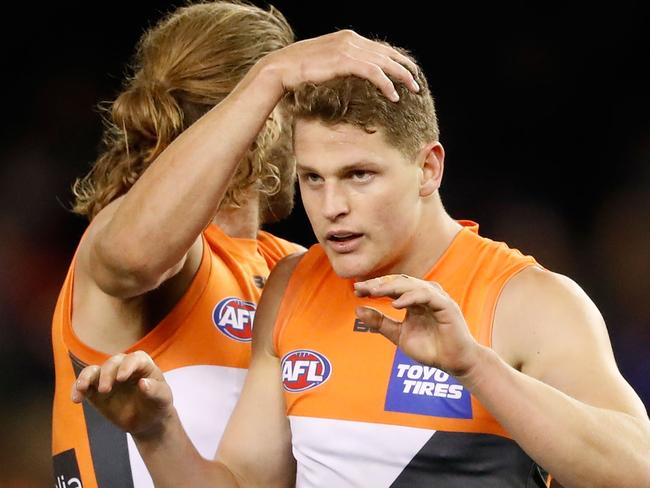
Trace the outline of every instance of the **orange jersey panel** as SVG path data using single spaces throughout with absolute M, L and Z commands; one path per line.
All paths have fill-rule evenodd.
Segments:
M 240 391 L 250 358 L 250 342 L 255 310 L 265 281 L 271 269 L 281 258 L 298 250 L 298 246 L 261 231 L 256 239 L 233 239 L 212 224 L 203 234 L 203 255 L 198 271 L 187 291 L 167 316 L 143 338 L 126 351 L 145 350 L 163 371 L 174 393 L 175 403 L 188 433 L 201 453 L 211 458 Z M 56 375 L 56 384 L 53 411 L 53 435 L 52 446 L 55 468 L 55 483 L 74 485 L 74 479 L 79 478 L 84 488 L 99 486 L 153 486 L 131 438 L 109 424 L 90 406 L 73 404 L 69 397 L 77 373 L 87 364 L 102 364 L 109 356 L 87 346 L 76 337 L 71 324 L 74 260 L 63 286 L 54 312 L 52 334 Z
M 442 370 L 422 365 L 410 359 L 380 334 L 370 332 L 355 316 L 355 306 L 369 305 L 400 321 L 406 312 L 391 308 L 391 299 L 358 298 L 354 293 L 352 280 L 337 278 L 322 248 L 316 244 L 303 257 L 292 275 L 279 311 L 274 330 L 274 345 L 281 363 L 287 413 L 291 423 L 294 453 L 298 462 L 298 486 L 387 486 L 404 474 L 406 466 L 412 465 L 420 450 L 430 452 L 425 463 L 432 471 L 441 459 L 453 459 L 464 454 L 449 454 L 450 446 L 470 445 L 480 439 L 488 439 L 473 452 L 482 452 L 488 444 L 494 447 L 490 460 L 499 452 L 511 452 L 506 458 L 518 465 L 532 466 L 532 462 L 510 439 L 500 424 L 457 380 Z M 533 258 L 478 235 L 478 226 L 472 222 L 460 222 L 465 226 L 424 279 L 438 282 L 460 306 L 472 334 L 480 344 L 491 346 L 492 323 L 498 296 L 508 280 L 522 269 L 537 264 Z M 451 482 L 449 477 L 421 478 L 423 484 L 434 482 L 444 486 L 465 486 L 465 480 Z M 410 479 L 392 486 L 420 486 L 416 480 Z M 508 471 L 505 464 L 494 472 Z M 431 447 L 433 433 L 438 444 Z

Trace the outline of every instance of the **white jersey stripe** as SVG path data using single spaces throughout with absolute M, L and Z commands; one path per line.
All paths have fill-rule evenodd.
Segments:
M 212 459 L 241 391 L 247 370 L 239 368 L 203 365 L 176 368 L 163 374 L 170 385 L 173 393 L 175 406 L 182 424 L 200 454 L 205 458 Z M 154 488 L 153 482 L 131 436 L 127 434 L 129 455 L 133 477 L 134 488 Z
M 297 462 L 297 475 L 296 488 L 366 487 L 378 488 L 390 486 L 393 480 L 397 477 L 435 432 L 428 429 L 342 420 L 294 416 L 289 416 L 292 433 L 293 452 Z

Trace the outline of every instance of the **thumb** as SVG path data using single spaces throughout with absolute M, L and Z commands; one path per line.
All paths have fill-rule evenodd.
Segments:
M 386 316 L 381 312 L 373 308 L 364 306 L 359 306 L 355 308 L 355 313 L 358 319 L 371 329 L 377 331 L 383 335 L 389 340 L 398 346 L 400 331 L 400 322 L 397 322 Z

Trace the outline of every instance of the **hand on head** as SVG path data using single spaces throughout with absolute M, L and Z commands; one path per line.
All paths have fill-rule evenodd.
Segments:
M 291 90 L 303 83 L 321 83 L 337 77 L 354 75 L 368 80 L 377 86 L 388 99 L 398 101 L 399 97 L 389 76 L 401 82 L 412 91 L 417 92 L 419 87 L 412 74 L 417 72 L 417 66 L 409 59 L 390 46 L 368 39 L 350 30 L 343 30 L 337 32 L 298 42 L 286 47 L 267 56 L 270 65 L 278 69 L 284 90 Z

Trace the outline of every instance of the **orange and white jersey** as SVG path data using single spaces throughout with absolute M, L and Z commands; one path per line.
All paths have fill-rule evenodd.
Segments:
M 293 452 L 298 464 L 297 487 L 419 487 L 442 486 L 446 488 L 546 486 L 547 478 L 493 417 L 455 378 L 441 370 L 416 363 L 380 334 L 371 332 L 354 315 L 356 305 L 369 305 L 398 320 L 402 320 L 405 312 L 392 309 L 390 299 L 358 298 L 354 293 L 352 280 L 337 278 L 322 248 L 316 244 L 302 257 L 291 278 L 278 313 L 274 331 L 274 346 L 281 363 L 286 410 L 291 425 Z M 473 336 L 482 344 L 490 346 L 493 318 L 498 296 L 508 279 L 526 267 L 537 264 L 533 258 L 478 235 L 478 226 L 472 222 L 460 222 L 465 226 L 424 279 L 438 282 L 460 306 Z
M 240 393 L 250 358 L 250 345 L 253 319 L 262 288 L 271 268 L 283 257 L 299 250 L 298 246 L 261 231 L 256 239 L 234 239 L 223 233 L 218 227 L 211 225 L 205 230 L 202 260 L 195 276 L 187 291 L 167 316 L 150 332 L 126 351 L 145 350 L 162 370 L 173 391 L 175 405 L 185 429 L 200 453 L 207 458 L 212 457 Z M 109 357 L 87 346 L 76 337 L 71 324 L 74 260 L 62 288 L 54 313 L 52 334 L 56 379 L 53 413 L 53 447 L 55 488 L 133 488 L 153 487 L 153 483 L 131 437 L 109 423 L 89 403 L 75 404 L 70 400 L 71 388 L 79 372 L 88 364 L 101 364 Z

